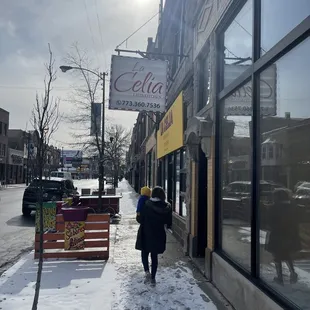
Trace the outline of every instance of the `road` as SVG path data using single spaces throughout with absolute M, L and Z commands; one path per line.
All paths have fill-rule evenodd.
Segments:
M 17 258 L 26 251 L 33 249 L 34 236 L 35 216 L 33 215 L 29 218 L 24 218 L 21 214 L 22 199 L 25 186 L 21 185 L 17 187 L 4 189 L 0 191 L 0 274 L 8 268 L 10 264 L 14 263 Z M 83 188 L 98 188 L 98 180 L 75 180 L 74 185 L 78 188 L 79 192 Z

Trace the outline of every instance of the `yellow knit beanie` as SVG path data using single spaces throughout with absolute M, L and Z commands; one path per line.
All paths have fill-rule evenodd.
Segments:
M 141 195 L 142 195 L 150 197 L 151 195 L 151 189 L 149 187 L 145 186 L 141 188 Z

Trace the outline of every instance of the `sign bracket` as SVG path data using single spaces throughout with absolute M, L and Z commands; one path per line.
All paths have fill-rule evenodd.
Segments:
M 156 126 L 158 123 L 159 122 L 155 121 L 154 120 L 146 111 L 142 111 L 142 113 L 146 115 Z
M 120 53 L 134 53 L 139 55 L 144 58 L 148 58 L 153 55 L 156 56 L 174 57 L 181 57 L 179 58 L 185 57 L 189 57 L 189 55 L 181 54 L 169 53 L 151 52 L 146 52 L 138 50 L 130 50 L 120 49 L 116 48 L 115 50 L 118 54 L 120 57 Z

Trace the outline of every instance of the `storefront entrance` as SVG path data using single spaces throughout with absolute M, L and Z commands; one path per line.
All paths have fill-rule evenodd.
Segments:
M 198 211 L 197 209 L 198 215 L 197 238 L 197 257 L 205 257 L 205 249 L 207 246 L 207 159 L 200 147 L 199 149 L 199 153 L 198 176 Z

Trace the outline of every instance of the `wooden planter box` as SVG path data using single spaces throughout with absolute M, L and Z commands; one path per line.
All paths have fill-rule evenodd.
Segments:
M 109 244 L 110 222 L 110 218 L 109 214 L 88 214 L 85 224 L 85 248 L 82 250 L 64 250 L 65 246 L 65 238 L 64 234 L 65 226 L 63 215 L 56 215 L 56 228 L 57 232 L 53 233 L 49 232 L 43 234 L 43 258 L 65 258 L 88 259 L 102 259 L 107 260 L 109 257 Z M 35 235 L 35 259 L 39 258 L 39 244 L 40 236 L 37 232 Z

